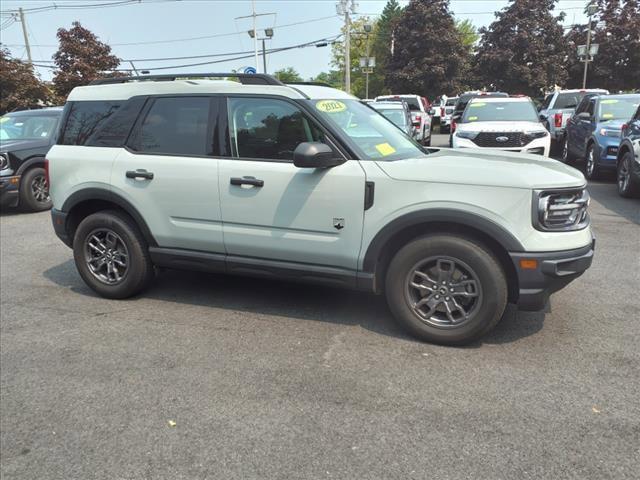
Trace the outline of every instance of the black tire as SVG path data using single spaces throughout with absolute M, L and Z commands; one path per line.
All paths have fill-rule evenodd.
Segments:
M 19 204 L 22 210 L 34 212 L 48 210 L 53 206 L 49 195 L 48 185 L 46 181 L 46 174 L 44 168 L 39 167 L 35 167 L 28 170 L 21 178 L 19 190 Z
M 86 284 L 97 293 L 103 297 L 115 299 L 124 299 L 137 294 L 145 288 L 154 276 L 154 268 L 148 250 L 148 246 L 134 221 L 127 214 L 114 210 L 106 210 L 87 216 L 79 225 L 75 234 L 73 244 L 74 258 L 77 270 Z M 104 280 L 100 280 L 90 269 L 86 251 L 91 251 L 87 241 L 94 235 L 101 235 L 103 231 L 111 231 L 119 238 L 118 247 L 120 252 L 126 252 L 128 261 L 126 269 L 120 271 L 121 279 L 110 284 Z M 105 241 L 101 246 L 108 245 Z M 115 259 L 115 255 L 109 257 Z M 112 251 L 116 252 L 115 246 Z
M 568 140 L 566 134 L 562 139 L 560 145 L 561 157 L 561 161 L 566 164 L 571 164 L 575 161 L 575 157 L 570 151 L 568 145 Z
M 482 244 L 474 240 L 451 234 L 432 234 L 415 239 L 400 249 L 393 258 L 387 271 L 385 282 L 385 293 L 389 307 L 397 320 L 407 331 L 418 338 L 429 342 L 448 345 L 464 345 L 478 339 L 495 327 L 503 315 L 507 301 L 507 283 L 505 274 L 495 256 Z M 472 302 L 464 307 L 469 309 L 468 316 L 457 324 L 434 324 L 434 320 L 420 317 L 411 306 L 414 295 L 425 301 L 428 297 L 438 304 L 437 308 L 445 309 L 445 298 L 442 290 L 447 288 L 440 285 L 441 278 L 431 280 L 438 284 L 435 290 L 428 287 L 424 290 L 413 289 L 410 285 L 420 278 L 419 282 L 430 282 L 412 273 L 423 261 L 429 266 L 435 257 L 436 264 L 453 262 L 469 273 L 468 277 L 449 278 L 449 286 L 475 280 L 476 298 L 465 298 L 462 302 Z M 447 316 L 446 312 L 435 311 L 434 316 Z M 437 292 L 441 294 L 441 300 L 435 300 Z M 450 296 L 460 299 L 455 293 Z
M 633 153 L 629 151 L 626 151 L 617 165 L 617 186 L 619 195 L 626 198 L 640 198 L 640 185 L 638 181 L 634 176 L 632 171 L 634 159 Z
M 585 157 L 584 173 L 586 178 L 589 180 L 596 180 L 600 177 L 600 173 L 601 173 L 596 154 L 595 144 L 592 143 L 588 145 Z

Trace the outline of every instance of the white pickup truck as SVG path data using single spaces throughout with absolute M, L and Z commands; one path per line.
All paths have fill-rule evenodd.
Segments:
M 550 133 L 551 137 L 551 149 L 552 153 L 557 152 L 564 139 L 566 123 L 583 97 L 588 94 L 608 94 L 609 92 L 603 89 L 574 89 L 570 90 L 560 90 L 547 94 L 540 108 L 539 112 L 540 120 Z

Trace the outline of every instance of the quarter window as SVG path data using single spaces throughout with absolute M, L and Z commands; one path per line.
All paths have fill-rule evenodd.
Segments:
M 58 143 L 65 145 L 85 145 L 88 139 L 117 111 L 120 106 L 121 102 L 107 101 L 88 101 L 84 102 L 73 102 L 70 106 L 64 129 Z
M 164 97 L 155 99 L 133 139 L 132 148 L 136 151 L 144 153 L 154 153 L 181 156 L 204 156 L 213 154 L 213 135 L 209 133 L 209 116 L 211 101 L 209 97 Z
M 230 98 L 228 102 L 228 113 L 229 131 L 233 156 L 244 158 L 267 159 L 293 161 L 293 152 L 300 143 L 324 141 L 324 134 L 303 114 L 300 109 L 289 103 L 281 100 L 265 98 Z

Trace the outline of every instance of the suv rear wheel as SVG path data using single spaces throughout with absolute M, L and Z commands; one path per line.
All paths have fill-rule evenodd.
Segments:
M 48 183 L 47 185 L 45 170 L 39 167 L 35 167 L 28 170 L 21 178 L 19 193 L 19 204 L 24 210 L 33 211 L 41 211 L 51 209 L 52 203 L 49 194 Z
M 447 234 L 435 234 L 418 238 L 400 249 L 392 260 L 386 275 L 385 292 L 389 307 L 396 318 L 411 334 L 430 342 L 451 345 L 462 345 L 474 341 L 492 329 L 501 319 L 507 303 L 507 284 L 505 274 L 493 254 L 481 244 L 469 239 Z
M 96 213 L 88 216 L 79 224 L 74 237 L 73 247 L 75 264 L 82 278 L 88 286 L 102 296 L 117 299 L 127 298 L 141 292 L 153 277 L 154 271 L 146 242 L 132 219 L 121 212 L 109 210 Z

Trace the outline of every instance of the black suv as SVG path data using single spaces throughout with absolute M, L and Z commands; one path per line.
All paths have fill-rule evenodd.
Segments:
M 27 110 L 8 113 L 0 117 L 0 206 L 4 207 L 8 206 L 13 207 L 20 205 L 23 209 L 33 211 L 48 210 L 51 206 L 45 168 L 45 156 L 54 142 L 60 119 L 62 115 L 62 106 L 35 110 Z
M 617 163 L 617 182 L 619 194 L 624 197 L 640 197 L 640 107 L 638 107 L 632 119 L 623 126 L 622 131 L 622 139 L 618 150 Z

